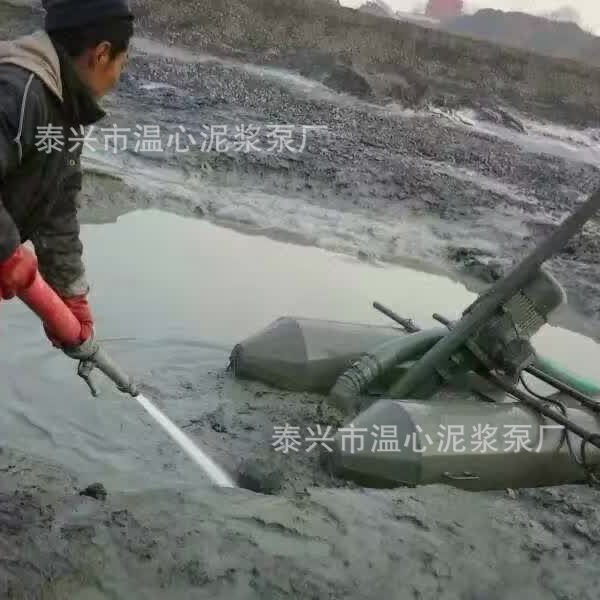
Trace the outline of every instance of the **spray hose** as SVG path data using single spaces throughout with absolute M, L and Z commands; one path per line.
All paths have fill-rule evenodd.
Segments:
M 97 396 L 98 392 L 91 379 L 91 374 L 94 368 L 100 369 L 117 387 L 120 391 L 131 395 L 196 464 L 201 468 L 212 482 L 221 487 L 235 488 L 236 484 L 230 476 L 206 454 L 179 428 L 145 396 L 139 392 L 131 377 L 122 371 L 92 336 L 81 344 L 81 324 L 68 307 L 56 293 L 44 280 L 38 272 L 33 282 L 26 290 L 19 292 L 19 298 L 41 319 L 44 324 L 63 345 L 63 352 L 68 356 L 79 361 L 78 375 L 84 379 L 90 388 L 92 395 Z
M 30 286 L 19 294 L 19 298 L 39 317 L 44 324 L 56 337 L 62 343 L 65 354 L 74 359 L 80 361 L 78 375 L 84 379 L 88 385 L 92 394 L 97 397 L 98 392 L 91 379 L 91 374 L 94 368 L 99 368 L 107 377 L 113 381 L 119 390 L 135 397 L 138 393 L 137 388 L 130 377 L 123 372 L 92 337 L 81 344 L 81 325 L 69 308 L 47 283 L 38 272 Z

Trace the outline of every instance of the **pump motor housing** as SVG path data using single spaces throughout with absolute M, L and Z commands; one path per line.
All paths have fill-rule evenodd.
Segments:
M 481 357 L 483 355 L 488 363 L 509 375 L 517 374 L 535 359 L 535 351 L 530 340 L 548 321 L 551 314 L 566 301 L 566 294 L 559 282 L 545 269 L 541 268 L 537 275 L 504 304 L 490 320 L 482 325 L 469 341 L 469 348 Z

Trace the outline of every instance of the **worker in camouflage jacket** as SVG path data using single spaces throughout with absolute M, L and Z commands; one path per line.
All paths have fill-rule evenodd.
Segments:
M 124 65 L 133 31 L 133 19 L 126 0 L 44 0 L 45 22 L 43 29 L 15 40 L 0 42 L 0 302 L 16 297 L 39 275 L 63 299 L 81 323 L 81 342 L 89 339 L 94 330 L 92 312 L 88 302 L 89 288 L 82 259 L 83 252 L 77 215 L 77 197 L 82 181 L 80 158 L 82 146 L 68 142 L 105 116 L 97 101 L 116 85 Z M 46 326 L 46 335 L 56 347 L 61 345 Z M 33 245 L 35 253 L 25 244 L 28 240 Z

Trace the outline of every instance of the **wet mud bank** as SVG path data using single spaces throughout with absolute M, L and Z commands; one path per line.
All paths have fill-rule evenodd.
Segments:
M 198 486 L 125 494 L 109 488 L 105 499 L 96 499 L 79 493 L 90 482 L 77 479 L 62 468 L 4 449 L 0 456 L 0 590 L 3 598 L 19 599 L 114 598 L 282 598 L 307 599 L 362 598 L 383 595 L 458 600 L 544 597 L 593 600 L 600 579 L 593 561 L 600 539 L 596 492 L 586 488 L 465 495 L 442 486 L 412 490 L 362 491 L 310 488 L 292 497 L 265 496 L 245 490 L 221 491 Z

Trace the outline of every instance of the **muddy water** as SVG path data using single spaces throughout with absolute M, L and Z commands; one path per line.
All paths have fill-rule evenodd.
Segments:
M 385 324 L 388 320 L 371 307 L 376 299 L 426 327 L 435 324 L 430 315 L 436 311 L 454 319 L 475 296 L 460 284 L 441 277 L 404 268 L 374 265 L 314 248 L 292 245 L 225 229 L 201 220 L 188 219 L 156 210 L 133 212 L 110 224 L 83 226 L 83 236 L 99 336 L 121 364 L 148 385 L 148 394 L 169 389 L 169 398 L 157 398 L 165 412 L 182 425 L 215 403 L 213 382 L 224 369 L 231 346 L 283 314 Z M 2 303 L 0 326 L 0 375 L 5 383 L 0 434 L 1 444 L 58 461 L 84 476 L 127 491 L 203 478 L 134 402 L 121 396 L 98 374 L 103 396 L 94 400 L 74 373 L 77 365 L 45 344 L 38 322 L 18 303 Z M 600 347 L 584 337 L 549 326 L 536 339 L 538 349 L 584 375 L 600 380 L 598 370 Z M 195 390 L 191 393 L 177 393 L 178 389 Z
M 479 131 L 514 143 L 519 146 L 522 150 L 539 154 L 547 153 L 562 158 L 598 165 L 600 158 L 600 154 L 597 142 L 599 133 L 598 129 L 577 130 L 552 123 L 543 123 L 525 118 L 521 115 L 518 115 L 519 120 L 526 129 L 526 133 L 517 132 L 493 123 L 483 122 L 476 117 L 472 111 L 464 110 L 458 112 L 462 122 L 474 127 Z

